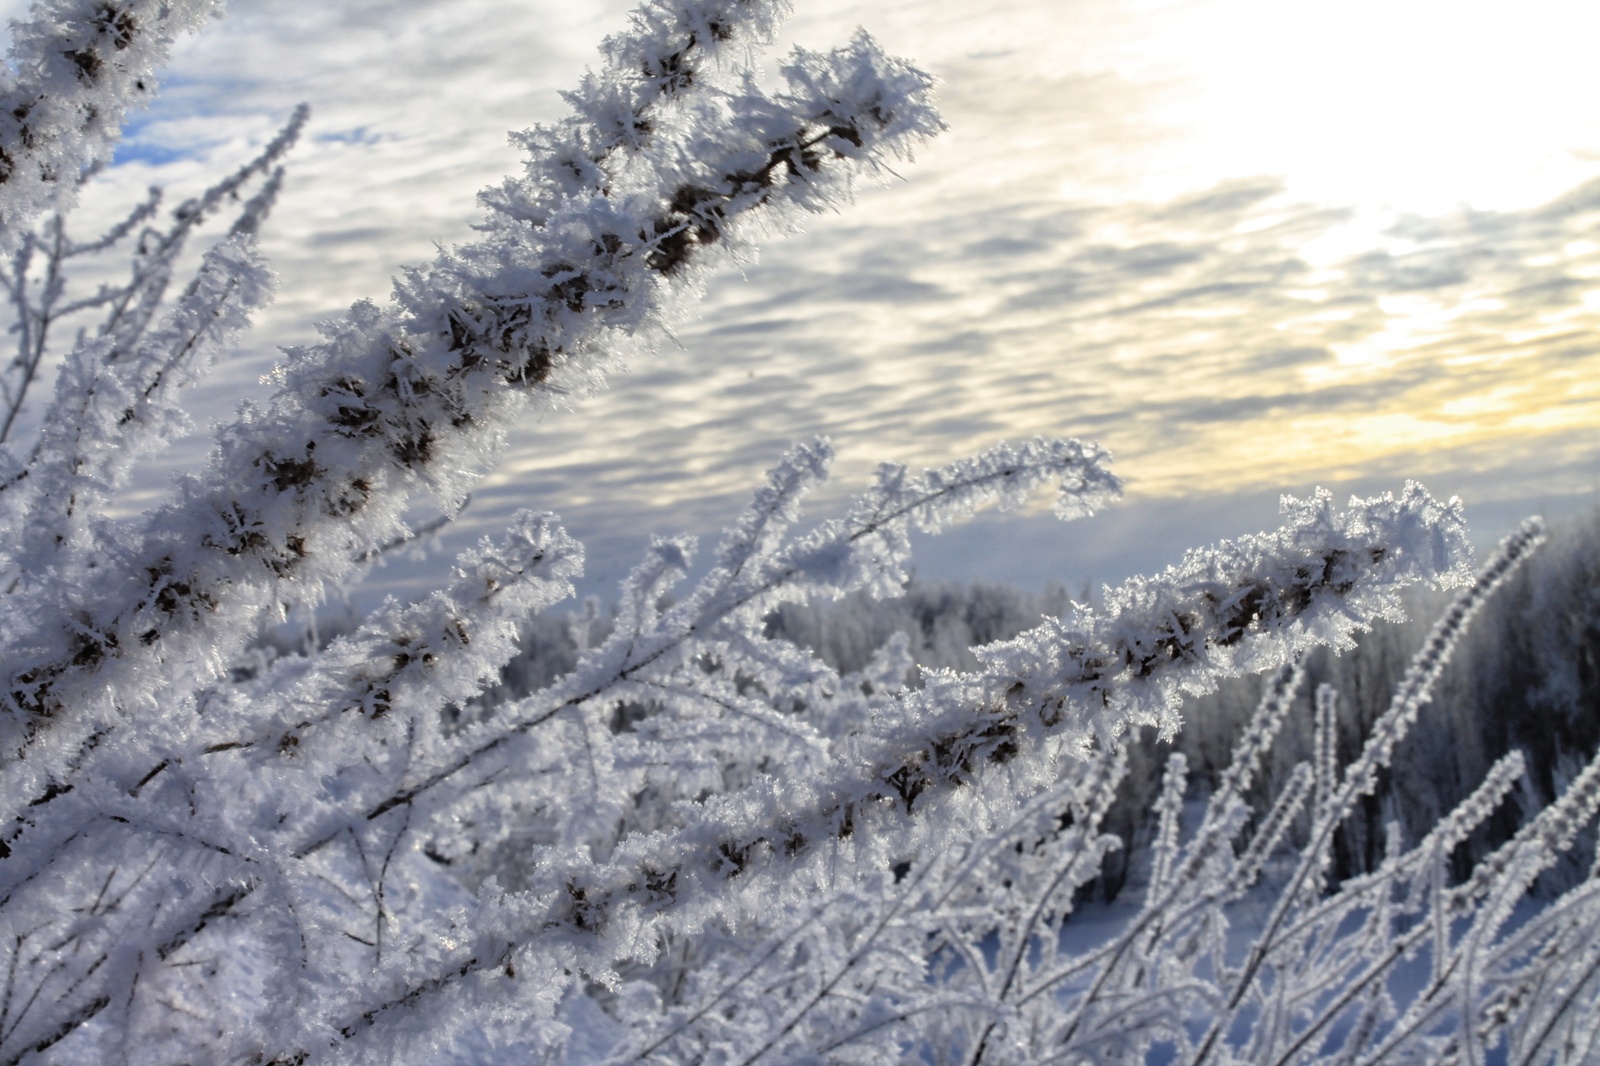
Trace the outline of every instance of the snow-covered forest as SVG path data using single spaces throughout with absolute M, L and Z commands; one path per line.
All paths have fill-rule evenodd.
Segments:
M 219 13 L 217 0 L 40 0 L 16 27 L 0 127 L 0 275 L 16 317 L 17 355 L 0 377 L 0 574 L 5 582 L 0 851 L 0 1063 L 1200 1063 L 1597 1062 L 1600 1047 L 1600 860 L 1596 856 L 1600 531 L 1592 518 L 1551 531 L 1533 518 L 1474 561 L 1463 505 L 1410 482 L 1369 498 L 1285 497 L 1280 528 L 1191 550 L 1178 565 L 1085 596 L 915 582 L 910 537 L 1045 493 L 1061 521 L 1089 521 L 1122 491 L 1107 450 L 1081 439 L 1016 440 L 920 473 L 888 462 L 837 511 L 802 516 L 836 457 L 827 439 L 795 441 L 715 545 L 658 537 L 610 601 L 572 601 L 585 553 L 553 513 L 528 511 L 457 559 L 442 588 L 334 625 L 316 614 L 412 538 L 411 501 L 455 515 L 503 452 L 509 427 L 599 388 L 623 361 L 646 358 L 692 310 L 710 274 L 897 169 L 942 128 L 929 75 L 861 33 L 829 52 L 793 51 L 770 88 L 753 73 L 788 11 L 782 0 L 646 0 L 568 97 L 569 118 L 518 135 L 527 165 L 482 194 L 478 236 L 404 272 L 387 301 L 361 301 L 283 358 L 270 397 L 218 428 L 210 462 L 136 520 L 111 514 L 134 465 L 185 430 L 188 392 L 272 299 L 274 275 L 258 249 L 309 115 L 300 108 L 253 160 L 170 211 L 155 192 L 107 233 L 78 234 L 71 211 L 134 109 L 155 92 L 175 40 Z M 124 280 L 85 290 L 76 262 L 126 255 Z M 178 267 L 206 223 L 225 227 L 190 277 Z

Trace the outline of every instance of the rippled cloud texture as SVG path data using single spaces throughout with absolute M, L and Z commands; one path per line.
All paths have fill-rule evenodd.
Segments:
M 789 441 L 826 432 L 842 453 L 836 499 L 883 458 L 935 465 L 1005 438 L 1036 434 L 1092 436 L 1113 449 L 1130 494 L 1118 512 L 1067 528 L 1033 516 L 985 522 L 926 546 L 924 573 L 1067 583 L 1113 578 L 1172 559 L 1185 546 L 1271 524 L 1278 490 L 1398 488 L 1407 476 L 1465 497 L 1483 535 L 1496 535 L 1517 511 L 1584 506 L 1600 470 L 1600 108 L 1590 106 L 1579 42 L 1594 39 L 1568 4 L 1531 5 L 1511 24 L 1487 4 L 1354 5 L 1297 12 L 1249 0 L 1025 0 L 853 3 L 803 3 L 788 36 L 812 48 L 843 43 L 858 22 L 938 76 L 949 130 L 889 185 L 767 247 L 761 262 L 713 282 L 701 316 L 678 331 L 678 343 L 597 395 L 514 435 L 510 457 L 445 539 L 447 550 L 496 527 L 518 506 L 555 509 L 590 547 L 592 588 L 621 576 L 651 532 L 718 530 Z M 306 340 L 313 322 L 364 296 L 381 297 L 398 267 L 471 235 L 474 191 L 518 165 L 503 132 L 559 116 L 559 97 L 627 13 L 622 0 L 232 0 L 230 18 L 182 48 L 163 92 L 85 203 L 84 216 L 106 218 L 153 181 L 189 192 L 262 142 L 302 98 L 315 114 L 264 245 L 283 281 L 279 303 L 201 402 L 216 419 L 262 388 L 279 344 Z M 385 588 L 421 588 L 438 563 L 399 565 L 377 576 Z M 149 465 L 128 507 L 146 506 L 174 463 Z M 178 450 L 180 466 L 204 456 L 203 435 Z

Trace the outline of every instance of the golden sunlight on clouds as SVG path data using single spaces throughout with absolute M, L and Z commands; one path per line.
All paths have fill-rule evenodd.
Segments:
M 1355 0 L 1335 6 L 1256 0 L 805 0 L 784 39 L 818 49 L 846 41 L 858 24 L 938 77 L 948 132 L 802 235 L 765 241 L 761 261 L 712 279 L 701 316 L 676 330 L 678 344 L 614 377 L 612 389 L 512 435 L 510 456 L 451 535 L 468 542 L 520 506 L 555 507 L 585 539 L 721 528 L 787 445 L 821 432 L 841 454 L 835 496 L 857 486 L 883 458 L 928 466 L 1027 434 L 1096 438 L 1116 452 L 1132 505 L 1327 483 L 1424 478 L 1473 502 L 1588 491 L 1600 464 L 1600 111 L 1590 85 L 1600 6 L 1527 0 L 1514 9 L 1480 0 Z M 221 418 L 312 324 L 359 296 L 383 297 L 388 276 L 471 233 L 473 193 L 518 164 L 502 131 L 551 119 L 602 35 L 622 25 L 628 0 L 232 0 L 230 17 L 179 53 L 171 87 L 135 139 L 177 154 L 171 164 L 115 166 L 96 182 L 112 207 L 158 180 L 172 183 L 174 201 L 268 135 L 296 100 L 309 97 L 315 116 L 264 244 L 283 278 L 279 303 L 206 397 Z M 170 473 L 154 464 L 128 505 L 146 506 Z M 192 464 L 208 446 L 200 437 L 177 453 Z
M 1420 476 L 1461 465 L 1486 450 L 1524 454 L 1541 448 L 1541 435 L 1600 424 L 1600 407 L 1585 381 L 1600 380 L 1600 330 L 1585 274 L 1596 266 L 1593 249 L 1567 238 L 1600 222 L 1600 196 L 1591 187 L 1529 210 L 1392 216 L 1383 247 L 1356 251 L 1314 270 L 1295 253 L 1308 232 L 1340 221 L 1321 207 L 1295 202 L 1274 182 L 1237 183 L 1167 203 L 995 212 L 980 220 L 952 214 L 899 251 L 882 294 L 834 285 L 823 275 L 795 288 L 793 302 L 834 327 L 849 322 L 852 380 L 868 368 L 885 389 L 865 406 L 890 405 L 900 417 L 870 426 L 875 450 L 933 463 L 937 447 L 977 447 L 996 433 L 1082 433 L 1111 445 L 1137 493 L 1193 495 L 1356 477 L 1367 471 L 1396 469 Z M 739 285 L 716 288 L 707 322 L 688 331 L 697 346 L 719 343 L 719 322 L 756 322 L 783 301 L 732 302 Z M 881 227 L 860 224 L 830 233 L 834 256 L 849 278 L 865 273 L 847 249 L 882 260 Z M 800 322 L 784 328 L 821 352 L 838 342 Z M 821 359 L 802 388 L 827 392 L 828 365 Z M 839 420 L 835 435 L 852 434 L 849 421 Z
M 1600 25 L 1600 11 L 1551 0 L 1519 6 L 1363 0 L 1334 9 L 1254 0 L 1042 4 L 1006 0 L 929 19 L 900 3 L 874 7 L 871 28 L 942 75 L 951 131 L 925 153 L 908 186 L 870 194 L 868 203 L 897 204 L 923 225 L 893 259 L 900 276 L 937 291 L 937 299 L 883 298 L 896 324 L 885 332 L 857 295 L 829 310 L 830 321 L 859 321 L 852 353 L 883 369 L 906 408 L 937 400 L 940 410 L 876 426 L 893 455 L 928 463 L 1001 432 L 1083 433 L 1111 445 L 1135 493 L 1193 495 L 1404 469 L 1417 474 L 1475 464 L 1484 453 L 1536 454 L 1543 436 L 1600 424 L 1593 395 L 1579 384 L 1599 372 L 1594 286 L 1595 192 L 1582 184 L 1600 169 L 1600 108 L 1593 107 L 1586 44 Z M 866 11 L 822 3 L 801 14 L 796 37 L 823 39 Z M 816 242 L 862 247 L 887 230 L 845 217 Z M 1548 451 L 1592 468 L 1592 454 L 1568 441 Z M 1527 486 L 1504 480 L 1482 491 L 1501 494 Z M 958 391 L 920 386 L 930 376 Z

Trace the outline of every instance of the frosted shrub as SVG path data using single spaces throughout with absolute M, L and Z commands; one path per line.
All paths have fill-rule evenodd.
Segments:
M 1329 836 L 1400 741 L 1472 611 L 1540 537 L 1531 527 L 1510 540 L 1442 622 L 1359 760 L 1342 770 L 1326 756 L 1299 770 L 1270 814 L 1247 835 L 1242 798 L 1308 647 L 1343 647 L 1374 619 L 1395 617 L 1406 585 L 1470 580 L 1462 515 L 1417 487 L 1336 507 L 1326 494 L 1287 503 L 1280 530 L 1193 552 L 1179 565 L 977 652 L 974 670 L 930 670 L 910 689 L 904 640 L 845 675 L 764 627 L 781 604 L 902 588 L 912 527 L 932 532 L 988 503 L 1011 508 L 1048 483 L 1062 519 L 1085 517 L 1119 492 L 1101 448 L 1071 439 L 1008 445 L 919 474 L 889 463 L 841 515 L 796 534 L 801 499 L 826 477 L 833 453 L 821 439 L 792 447 L 716 547 L 706 576 L 681 589 L 696 547 L 688 538 L 658 540 L 624 583 L 608 633 L 579 617 L 575 666 L 530 694 L 462 714 L 516 654 L 518 623 L 568 596 L 583 554 L 552 515 L 528 513 L 459 558 L 446 586 L 409 606 L 390 602 L 325 648 L 236 673 L 240 653 L 280 603 L 315 601 L 398 536 L 406 496 L 424 490 L 450 512 L 493 461 L 505 427 L 650 346 L 713 266 L 748 253 L 751 234 L 828 205 L 939 128 L 928 77 L 860 35 L 830 54 L 795 52 L 775 93 L 760 90 L 747 66 L 785 14 L 777 0 L 648 2 L 571 97 L 572 118 L 522 135 L 528 169 L 484 194 L 483 236 L 403 275 L 388 306 L 360 302 L 284 365 L 275 397 L 220 429 L 210 466 L 136 523 L 111 523 L 100 513 L 133 454 L 156 447 L 181 423 L 180 394 L 271 292 L 252 237 L 278 182 L 274 175 L 168 310 L 158 311 L 184 223 L 140 237 L 131 286 L 105 295 L 106 326 L 68 353 L 36 447 L 7 454 L 0 486 L 0 564 L 10 576 L 3 617 L 0 1062 L 806 1062 L 1111 1060 L 1169 1047 L 1194 1061 L 1480 1057 L 1497 1042 L 1528 1061 L 1588 1054 L 1596 957 L 1593 879 L 1508 933 L 1516 899 L 1593 812 L 1600 785 L 1593 769 L 1462 884 L 1447 883 L 1441 858 L 1518 776 L 1514 755 L 1423 843 L 1329 895 L 1324 877 Z M 201 21 L 211 4 L 47 0 L 17 34 L 12 119 L 0 126 L 0 199 L 14 304 L 39 329 L 63 295 L 33 288 L 27 255 L 71 256 L 60 220 L 28 230 L 40 212 L 70 207 L 70 179 L 105 156 L 109 123 L 148 90 L 172 32 Z M 1098 831 L 1133 727 L 1177 731 L 1179 699 L 1237 675 L 1285 668 L 1197 828 L 1183 832 L 1183 765 L 1173 762 L 1160 798 L 1156 873 L 1143 909 L 1105 946 L 1065 953 L 1058 930 L 1111 840 Z M 1237 951 L 1228 919 L 1297 819 L 1310 819 L 1308 842 L 1253 942 Z M 1422 959 L 1431 975 L 1408 1000 L 1389 988 L 1389 974 Z M 12 410 L 41 361 L 38 331 L 18 368 Z M 275 165 L 303 118 L 235 182 Z

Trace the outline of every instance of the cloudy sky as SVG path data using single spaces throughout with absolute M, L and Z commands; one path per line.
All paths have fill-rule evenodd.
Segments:
M 1171 562 L 1188 545 L 1273 525 L 1279 492 L 1396 490 L 1409 477 L 1465 498 L 1481 540 L 1497 537 L 1521 513 L 1570 513 L 1592 505 L 1600 469 L 1600 117 L 1586 77 L 1600 10 L 1559 0 L 1504 3 L 1358 0 L 1334 6 L 1252 0 L 801 0 L 782 47 L 842 44 L 858 24 L 938 77 L 947 130 L 890 184 L 764 250 L 760 264 L 715 281 L 698 320 L 605 393 L 516 433 L 506 462 L 443 541 L 445 552 L 498 526 L 518 506 L 555 510 L 591 549 L 589 588 L 599 592 L 620 577 L 652 532 L 716 532 L 788 442 L 826 432 L 842 456 L 826 513 L 883 458 L 935 465 L 1010 436 L 1085 436 L 1110 446 L 1129 492 L 1113 512 L 1065 527 L 1042 515 L 993 516 L 919 546 L 923 575 L 1083 585 Z M 475 191 L 518 165 L 504 132 L 554 118 L 601 37 L 624 26 L 627 0 L 230 0 L 230 17 L 181 47 L 157 104 L 139 119 L 79 213 L 86 231 L 158 183 L 178 197 L 246 158 L 303 99 L 314 114 L 263 246 L 282 277 L 279 302 L 200 396 L 200 420 L 225 418 L 290 344 L 358 297 L 383 297 L 397 268 L 471 235 Z M 204 459 L 203 433 L 143 470 L 126 507 L 148 506 L 173 469 Z M 414 592 L 433 579 L 439 559 L 380 571 L 376 586 Z

